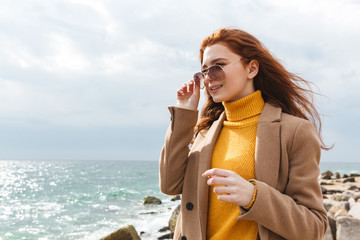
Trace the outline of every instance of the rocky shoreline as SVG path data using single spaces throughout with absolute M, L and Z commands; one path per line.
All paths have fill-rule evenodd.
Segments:
M 323 240 L 360 240 L 360 174 L 345 174 L 342 176 L 336 172 L 334 173 L 327 171 L 321 174 L 319 181 L 322 189 L 324 206 L 327 211 L 328 215 L 329 227 Z
M 324 171 L 319 177 L 319 181 L 322 190 L 324 206 L 328 214 L 329 226 L 323 240 L 360 240 L 360 174 L 344 174 L 341 176 L 338 172 Z M 100 240 L 141 240 L 141 235 L 146 234 L 145 232 L 138 233 L 132 225 L 129 225 L 119 229 Z M 167 225 L 158 230 L 160 236 L 156 239 L 172 239 L 173 233 L 175 228 L 176 220 L 180 210 L 180 203 L 173 212 Z M 144 205 L 161 204 L 161 200 L 152 196 L 148 196 L 144 198 Z M 180 196 L 176 196 L 170 201 L 180 201 Z

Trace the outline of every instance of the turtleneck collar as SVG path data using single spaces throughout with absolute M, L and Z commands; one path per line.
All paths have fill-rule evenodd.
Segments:
M 222 102 L 223 105 L 225 109 L 226 115 L 226 120 L 232 122 L 236 122 L 253 117 L 257 115 L 260 115 L 263 109 L 265 103 L 261 95 L 261 92 L 262 91 L 258 90 L 245 97 L 235 101 L 231 102 Z

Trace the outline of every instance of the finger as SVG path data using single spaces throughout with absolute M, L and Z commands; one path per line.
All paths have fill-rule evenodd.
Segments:
M 200 96 L 200 85 L 198 84 L 193 80 L 194 84 L 194 93 L 199 96 Z
M 230 187 L 224 186 L 218 186 L 213 188 L 213 192 L 217 194 L 226 194 L 224 193 L 228 194 L 232 192 Z
M 182 89 L 181 88 L 177 90 L 177 96 L 182 96 L 184 94 Z
M 212 177 L 216 176 L 227 177 L 229 176 L 234 172 L 232 171 L 222 169 L 214 168 L 212 169 L 210 169 L 206 171 L 201 175 L 204 177 L 210 177 L 208 176 Z
M 183 84 L 182 88 L 181 88 L 185 95 L 188 91 L 188 87 L 187 84 Z
M 232 195 L 227 194 L 225 195 L 219 195 L 217 196 L 218 200 L 226 202 L 235 203 L 237 202 L 235 201 L 234 200 L 234 199 Z
M 208 179 L 207 183 L 209 186 L 212 185 L 230 185 L 230 182 L 228 178 L 226 177 L 220 177 L 217 176 L 213 177 L 209 179 Z
M 189 84 L 189 92 L 193 92 L 195 89 L 195 84 L 193 80 L 190 80 L 188 86 Z

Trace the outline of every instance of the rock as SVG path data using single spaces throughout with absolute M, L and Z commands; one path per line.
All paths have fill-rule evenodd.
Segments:
M 340 177 L 340 173 L 339 172 L 335 172 L 334 175 L 335 179 L 339 179 Z
M 351 173 L 350 176 L 351 177 L 360 177 L 360 174 L 355 173 Z
M 354 190 L 358 190 L 360 188 L 356 187 L 358 186 L 352 185 L 348 187 L 347 190 L 354 191 Z
M 347 211 L 351 210 L 350 209 L 350 203 L 347 201 L 343 202 L 341 202 L 340 205 Z
M 360 220 L 358 219 L 353 218 L 349 217 L 339 217 L 337 220 L 336 227 L 337 225 L 336 238 L 338 240 L 353 240 L 360 239 Z
M 320 185 L 334 185 L 334 183 L 330 181 L 326 181 L 322 180 L 321 182 L 320 180 Z
M 101 240 L 141 240 L 136 230 L 132 225 L 129 225 L 119 229 L 116 231 L 105 237 L 100 239 Z
M 153 211 L 152 212 L 148 212 L 140 213 L 140 215 L 148 215 L 148 214 L 152 215 L 158 213 Z
M 347 197 L 350 198 L 355 198 L 355 194 L 353 192 L 347 191 L 345 192 L 343 192 L 342 195 Z
M 166 234 L 157 238 L 158 240 L 165 239 L 172 239 L 173 237 L 173 233 L 170 233 Z
M 332 190 L 327 190 L 327 192 L 325 193 L 330 194 L 339 193 L 343 193 L 344 191 L 343 190 L 339 190 L 331 189 Z
M 349 197 L 342 194 L 335 194 L 337 195 L 332 195 L 331 198 L 332 200 L 339 201 L 348 201 L 349 199 Z
M 152 196 L 146 196 L 148 197 L 144 197 L 144 201 L 143 204 L 146 205 L 160 205 L 162 203 L 160 199 L 156 197 Z
M 179 204 L 175 209 L 172 214 L 172 215 L 169 220 L 169 226 L 171 233 L 174 233 L 177 219 L 180 213 L 181 209 L 181 204 Z
M 161 232 L 165 232 L 170 230 L 169 226 L 167 226 L 162 228 L 158 231 Z
M 331 179 L 331 178 L 333 175 L 334 174 L 330 171 L 328 170 L 324 172 L 321 174 L 321 179 Z
M 340 216 L 349 216 L 347 211 L 345 211 L 347 210 L 343 208 L 341 209 L 334 214 L 335 219 L 336 218 Z
M 350 177 L 350 178 L 345 179 L 344 178 L 343 183 L 350 182 L 355 182 L 355 178 L 354 177 Z
M 322 240 L 334 240 L 331 230 L 331 229 L 329 226 Z
M 348 214 L 355 218 L 360 220 L 360 203 L 357 203 L 353 205 L 349 211 Z
M 347 174 L 343 174 L 342 178 L 348 178 L 349 176 Z
M 349 200 L 350 206 L 350 208 L 355 205 L 357 204 L 354 198 L 350 198 Z
M 326 202 L 327 203 L 324 202 L 323 204 L 326 211 L 329 211 L 333 205 L 332 203 Z
M 181 199 L 180 195 L 177 195 L 175 196 L 170 200 L 173 201 L 181 200 Z
M 326 194 L 327 193 L 327 189 L 325 187 L 321 186 L 321 188 L 322 194 Z
M 333 240 L 336 240 L 336 219 L 328 215 L 328 223 L 329 223 L 328 227 L 331 231 Z
M 329 210 L 329 214 L 333 217 L 335 218 L 339 216 L 348 216 L 347 210 L 342 206 L 340 205 L 336 205 L 332 206 Z

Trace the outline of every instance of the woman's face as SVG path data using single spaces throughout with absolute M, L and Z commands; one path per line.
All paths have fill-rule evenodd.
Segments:
M 248 95 L 255 91 L 253 82 L 253 78 L 257 73 L 257 64 L 252 61 L 245 66 L 243 64 L 240 60 L 242 57 L 232 52 L 229 48 L 222 44 L 215 44 L 204 49 L 202 70 L 206 69 L 214 65 L 220 65 L 224 71 L 223 78 L 214 80 L 209 78 L 206 74 L 204 81 L 206 88 L 212 97 L 214 102 L 228 102 L 235 101 Z M 254 63 L 256 66 L 256 72 L 254 76 Z

